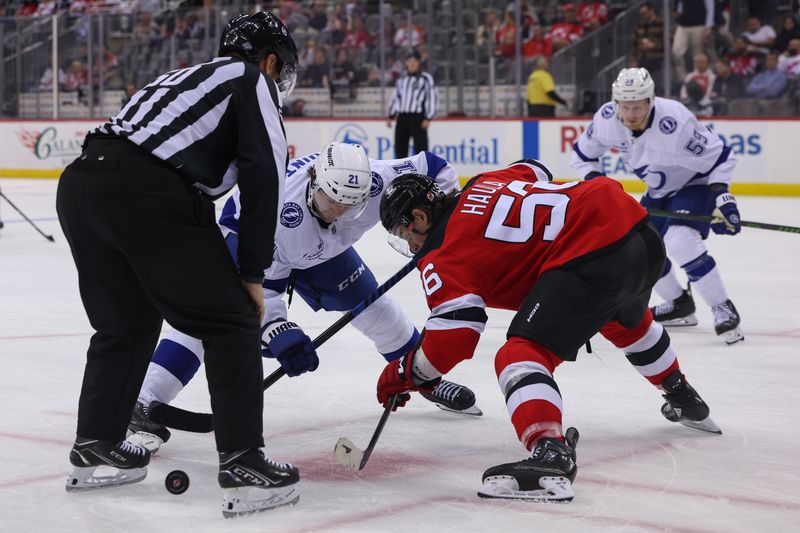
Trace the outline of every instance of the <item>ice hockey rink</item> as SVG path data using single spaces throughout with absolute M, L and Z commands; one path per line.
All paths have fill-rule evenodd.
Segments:
M 0 198 L 0 215 L 6 226 L 0 233 L 0 523 L 7 532 L 277 532 L 329 531 L 544 532 L 800 532 L 800 387 L 800 235 L 745 228 L 738 237 L 711 236 L 708 243 L 741 316 L 745 342 L 726 347 L 713 333 L 710 310 L 697 299 L 700 326 L 671 332 L 686 377 L 704 397 L 724 435 L 712 435 L 667 422 L 658 411 L 663 401 L 656 390 L 632 369 L 622 354 L 599 336 L 592 341 L 596 350 L 560 367 L 555 374 L 564 399 L 565 426 L 576 426 L 581 434 L 574 502 L 562 505 L 479 499 L 476 494 L 485 468 L 526 457 L 515 436 L 493 370 L 493 356 L 503 341 L 511 313 L 493 311 L 474 359 L 457 366 L 449 377 L 474 389 L 484 417 L 447 414 L 418 396 L 391 417 L 368 465 L 361 473 L 346 472 L 331 453 L 338 438 L 345 435 L 364 448 L 383 410 L 375 401 L 375 384 L 384 361 L 353 327 L 345 328 L 320 348 L 320 369 L 298 378 L 284 378 L 265 393 L 265 436 L 268 457 L 297 464 L 301 474 L 299 505 L 228 521 L 221 516 L 221 491 L 216 484 L 217 460 L 212 435 L 176 432 L 153 460 L 146 481 L 130 486 L 76 494 L 64 490 L 86 348 L 92 332 L 78 296 L 76 271 L 55 214 L 56 180 L 2 180 L 2 191 L 56 241 L 50 244 Z M 745 220 L 800 225 L 800 198 L 738 197 Z M 356 246 L 381 283 L 406 261 L 389 247 L 380 228 L 374 229 Z M 428 313 L 416 270 L 390 292 L 420 328 Z M 296 297 L 289 313 L 313 338 L 337 319 L 337 314 L 313 313 Z M 174 404 L 207 412 L 209 405 L 204 375 L 200 373 Z M 177 468 L 188 473 L 192 484 L 184 495 L 173 496 L 164 489 L 164 475 Z M 265 360 L 265 373 L 276 369 L 275 361 Z

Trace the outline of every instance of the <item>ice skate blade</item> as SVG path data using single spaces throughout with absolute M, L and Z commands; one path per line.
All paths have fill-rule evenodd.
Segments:
M 240 517 L 284 506 L 294 505 L 301 499 L 295 484 L 289 486 L 276 488 L 242 487 L 223 490 L 223 497 L 222 513 L 225 518 Z
M 150 451 L 153 456 L 160 448 L 163 444 L 164 441 L 159 437 L 152 433 L 140 431 L 135 433 L 128 430 L 128 435 L 126 440 L 131 443 L 143 447 Z
M 569 479 L 560 476 L 539 478 L 540 490 L 519 490 L 517 479 L 511 476 L 492 476 L 485 479 L 482 487 L 477 493 L 479 497 L 553 503 L 565 503 L 573 500 L 574 496 Z
M 684 317 L 663 321 L 659 321 L 659 323 L 666 327 L 685 327 L 694 326 L 698 325 L 698 321 L 694 314 L 691 314 Z
M 481 410 L 477 406 L 477 404 L 473 404 L 473 405 L 463 410 L 459 410 L 453 409 L 444 405 L 440 403 L 434 402 L 434 404 L 442 410 L 449 412 L 474 416 L 482 416 L 483 414 Z
M 740 327 L 735 327 L 737 328 L 718 334 L 718 335 L 727 345 L 731 345 L 744 340 L 744 337 Z
M 694 421 L 686 419 L 679 421 L 680 424 L 690 428 L 721 435 L 722 433 L 721 429 L 709 416 L 707 418 L 701 421 Z
M 67 492 L 93 490 L 103 488 L 126 485 L 136 483 L 145 479 L 147 472 L 147 467 L 135 469 L 118 469 L 117 474 L 96 476 L 95 472 L 99 467 L 92 467 L 75 467 L 67 479 L 65 488 Z

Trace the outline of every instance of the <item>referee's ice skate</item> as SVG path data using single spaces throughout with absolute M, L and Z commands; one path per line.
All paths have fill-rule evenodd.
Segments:
M 579 438 L 579 433 L 574 427 L 566 430 L 564 442 L 554 438 L 542 438 L 538 440 L 529 458 L 517 462 L 498 465 L 485 471 L 483 475 L 483 485 L 478 492 L 478 496 L 485 498 L 513 499 L 540 502 L 567 502 L 573 499 L 572 483 L 575 478 L 577 471 L 575 448 Z
M 144 448 L 125 441 L 116 442 L 95 440 L 78 437 L 75 442 L 69 456 L 71 463 L 74 467 L 73 471 L 67 479 L 66 486 L 66 491 L 75 491 L 125 485 L 135 483 L 144 479 L 147 474 L 147 466 L 150 460 L 150 452 Z M 110 467 L 118 470 L 116 474 L 112 473 L 105 475 L 96 475 L 96 469 L 104 467 Z
M 254 513 L 282 506 L 292 505 L 298 502 L 300 497 L 297 488 L 299 477 L 299 470 L 291 464 L 273 461 L 265 457 L 263 451 L 256 449 L 250 449 L 227 453 L 219 453 L 220 464 L 218 478 L 219 485 L 224 489 L 222 513 L 225 519 Z

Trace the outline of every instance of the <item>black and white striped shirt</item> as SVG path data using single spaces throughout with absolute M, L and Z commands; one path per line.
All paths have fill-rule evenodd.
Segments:
M 421 72 L 412 75 L 408 74 L 398 79 L 396 83 L 390 106 L 389 117 L 393 118 L 399 113 L 421 113 L 429 120 L 433 119 L 436 113 L 437 101 L 437 94 L 432 76 L 426 72 Z
M 280 101 L 274 81 L 263 75 L 256 66 L 233 57 L 218 57 L 208 62 L 163 74 L 137 92 L 115 116 L 91 133 L 115 135 L 126 139 L 168 163 L 196 187 L 211 197 L 219 197 L 238 183 L 241 193 L 242 210 L 239 238 L 239 266 L 244 277 L 259 277 L 271 263 L 278 208 L 282 202 L 288 155 L 288 148 L 280 111 Z

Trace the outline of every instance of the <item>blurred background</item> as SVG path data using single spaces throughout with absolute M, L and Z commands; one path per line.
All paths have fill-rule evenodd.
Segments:
M 646 66 L 655 76 L 658 94 L 680 99 L 699 116 L 800 116 L 800 33 L 798 0 L 714 1 L 713 25 L 687 45 L 676 3 L 668 0 L 639 1 L 479 0 L 280 0 L 271 2 L 127 0 L 0 0 L 0 118 L 102 118 L 113 114 L 140 87 L 162 72 L 207 60 L 215 55 L 221 27 L 236 13 L 270 9 L 286 23 L 300 51 L 299 85 L 284 105 L 285 116 L 332 117 L 385 117 L 395 80 L 405 71 L 404 59 L 411 49 L 421 53 L 423 69 L 432 74 L 438 87 L 439 117 L 522 117 L 526 115 L 526 82 L 534 68 L 549 68 L 559 94 L 568 104 L 556 109 L 557 116 L 589 115 L 610 98 L 610 85 L 622 67 Z

